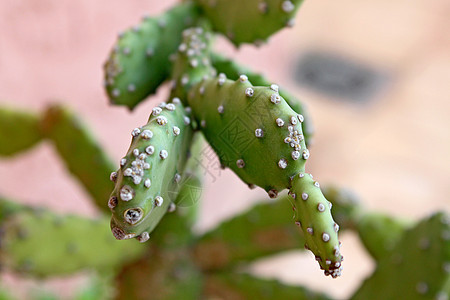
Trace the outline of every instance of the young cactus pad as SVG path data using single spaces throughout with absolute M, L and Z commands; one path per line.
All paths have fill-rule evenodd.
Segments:
M 188 101 L 204 135 L 219 156 L 222 165 L 230 168 L 247 184 L 260 186 L 266 190 L 271 197 L 276 197 L 279 191 L 289 187 L 291 177 L 304 170 L 305 161 L 309 156 L 309 152 L 306 148 L 302 132 L 301 123 L 304 117 L 294 112 L 278 92 L 278 86 L 274 85 L 267 87 L 255 87 L 248 81 L 247 76 L 243 75 L 236 81 L 227 80 L 223 74 L 219 74 L 218 78 L 206 80 L 193 87 L 189 95 Z
M 319 183 L 313 180 L 312 175 L 301 173 L 292 179 L 292 187 L 289 193 L 295 202 L 294 210 L 296 215 L 296 224 L 302 228 L 306 242 L 305 248 L 309 249 L 316 255 L 316 259 L 326 275 L 330 275 L 334 278 L 341 275 L 341 263 L 343 258 L 340 252 L 340 246 L 337 233 L 340 227 L 334 221 L 331 214 L 331 204 L 322 194 Z
M 144 17 L 142 23 L 119 35 L 119 39 L 112 51 L 104 67 L 105 75 L 105 87 L 110 100 L 113 104 L 125 105 L 132 109 L 150 94 L 154 93 L 159 86 L 170 74 L 170 65 L 169 57 L 177 48 L 181 40 L 181 32 L 195 21 L 198 15 L 198 10 L 192 3 L 184 3 L 177 6 L 158 18 Z
M 215 69 L 211 68 L 211 63 L 209 58 L 210 52 L 210 48 L 212 37 L 205 25 L 205 28 L 201 27 L 189 28 L 183 31 L 183 38 L 182 42 L 178 48 L 178 51 L 175 57 L 173 66 L 172 75 L 173 80 L 171 97 L 178 97 L 183 101 L 187 100 L 187 93 L 193 85 L 201 81 L 204 76 L 208 77 L 215 75 Z
M 379 260 L 375 271 L 362 285 L 351 299 L 357 300 L 388 299 L 406 299 L 410 300 L 431 299 L 442 300 L 450 298 L 450 217 L 443 213 L 437 213 L 414 226 L 406 231 L 389 254 L 384 256 Z
M 127 154 L 121 161 L 119 171 L 111 173 L 111 178 L 115 183 L 115 187 L 109 200 L 108 205 L 112 211 L 111 228 L 114 235 L 117 239 L 126 239 L 136 237 L 142 242 L 148 240 L 149 234 L 156 226 L 167 211 L 172 201 L 170 195 L 174 189 L 177 189 L 186 162 L 188 151 L 192 137 L 192 130 L 190 126 L 190 119 L 178 98 L 174 98 L 171 103 L 163 103 L 159 106 L 154 108 L 147 124 L 132 131 L 132 142 Z
M 104 218 L 93 220 L 73 215 L 59 216 L 42 209 L 34 209 L 24 208 L 1 222 L 0 227 L 1 234 L 0 263 L 10 270 L 26 272 L 35 276 L 52 276 L 68 274 L 85 269 L 110 270 L 122 264 L 141 256 L 145 247 L 135 243 L 122 243 L 115 240 L 111 235 L 108 229 L 108 221 Z
M 235 45 L 239 45 L 243 43 L 257 43 L 261 41 L 265 41 L 270 35 L 287 26 L 290 27 L 294 25 L 294 18 L 297 10 L 302 2 L 301 0 L 248 0 L 244 1 L 238 0 L 196 0 L 195 2 L 199 4 L 205 14 L 209 19 L 213 25 L 213 29 L 227 36 Z

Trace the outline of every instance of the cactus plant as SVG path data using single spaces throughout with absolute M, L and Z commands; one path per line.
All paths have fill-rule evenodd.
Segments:
M 101 212 L 97 219 L 55 214 L 47 209 L 30 207 L 0 198 L 0 264 L 9 270 L 41 278 L 87 270 L 94 271 L 95 284 L 73 299 L 115 298 L 120 299 L 330 299 L 328 295 L 299 286 L 287 285 L 277 280 L 262 279 L 241 270 L 256 260 L 289 250 L 311 250 L 324 273 L 334 278 L 341 275 L 342 263 L 338 229 L 357 232 L 363 245 L 378 264 L 375 271 L 353 295 L 352 299 L 447 299 L 450 294 L 449 220 L 444 212 L 417 222 L 366 210 L 351 194 L 333 186 L 323 187 L 306 170 L 312 135 L 311 120 L 303 104 L 282 88 L 234 61 L 212 51 L 215 34 L 223 34 L 237 46 L 246 43 L 260 44 L 283 27 L 291 25 L 302 0 L 252 0 L 244 2 L 195 0 L 185 1 L 159 17 L 145 17 L 141 23 L 121 34 L 104 66 L 106 92 L 112 104 L 134 108 L 166 81 L 171 82 L 169 99 L 152 109 L 147 124 L 131 130 L 131 144 L 116 171 L 108 156 L 74 113 L 62 106 L 51 106 L 41 114 L 0 108 L 0 155 L 10 157 L 30 148 L 42 140 L 52 143 L 69 171 L 85 188 Z M 199 164 L 205 142 L 213 148 L 223 167 L 230 168 L 249 188 L 260 187 L 274 200 L 264 199 L 246 211 L 225 221 L 202 235 L 194 230 L 203 181 Z M 112 234 L 108 231 L 108 214 L 112 214 L 109 224 Z M 0 299 L 9 297 L 2 289 Z M 53 298 L 46 294 L 40 298 Z

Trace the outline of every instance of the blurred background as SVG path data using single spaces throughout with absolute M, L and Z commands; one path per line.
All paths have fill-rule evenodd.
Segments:
M 393 0 L 315 0 L 305 2 L 298 13 L 295 26 L 273 36 L 267 44 L 260 47 L 242 46 L 238 51 L 222 38 L 217 39 L 216 49 L 263 73 L 271 80 L 294 94 L 308 105 L 315 132 L 308 169 L 322 184 L 333 183 L 354 191 L 367 208 L 416 219 L 437 210 L 450 211 L 450 44 L 450 2 L 446 0 L 413 1 Z M 139 22 L 143 14 L 157 15 L 173 5 L 177 1 L 61 0 L 5 0 L 0 2 L 0 103 L 41 112 L 48 103 L 59 102 L 67 104 L 83 117 L 110 155 L 118 162 L 129 146 L 131 129 L 146 122 L 150 109 L 168 96 L 168 86 L 161 88 L 157 95 L 130 112 L 126 108 L 110 106 L 103 90 L 102 66 L 119 32 Z M 42 143 L 35 149 L 8 160 L 0 159 L 0 194 L 27 203 L 50 207 L 59 212 L 94 216 L 98 213 L 90 202 L 88 196 L 66 171 L 50 144 Z M 301 283 L 344 300 L 373 269 L 373 263 L 352 234 L 343 234 L 344 274 L 338 279 L 325 278 L 310 253 L 288 253 L 254 264 L 251 271 L 268 278 L 275 277 L 289 283 Z M 261 189 L 250 191 L 231 171 L 208 169 L 197 231 L 201 232 L 211 228 L 221 221 L 267 197 Z M 29 288 L 47 288 L 64 297 L 70 296 L 72 290 L 85 283 L 84 275 L 38 282 L 28 279 L 19 279 L 12 274 L 1 273 L 1 281 L 8 286 L 17 286 L 19 295 Z

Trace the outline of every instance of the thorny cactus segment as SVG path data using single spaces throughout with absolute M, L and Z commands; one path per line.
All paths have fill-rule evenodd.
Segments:
M 30 148 L 39 142 L 42 138 L 39 129 L 39 116 L 29 112 L 11 109 L 4 107 L 0 107 L 0 156 L 7 156 L 14 155 Z
M 172 103 L 163 103 L 153 109 L 147 124 L 132 131 L 132 143 L 125 157 L 121 159 L 119 170 L 111 175 L 111 179 L 115 182 L 115 187 L 107 204 L 112 210 L 111 228 L 114 235 L 117 239 L 126 239 L 136 237 L 142 242 L 148 240 L 150 234 L 165 214 L 173 200 L 173 191 L 178 189 L 181 177 L 183 173 L 192 136 L 192 129 L 190 125 L 190 119 L 179 99 L 175 98 Z
M 217 0 L 213 1 L 207 0 L 195 0 L 209 19 L 213 25 L 213 29 L 227 36 L 234 44 L 238 46 L 243 43 L 254 43 L 258 45 L 263 42 L 270 36 L 284 27 L 292 27 L 294 24 L 294 20 L 296 12 L 302 2 L 301 0 L 248 0 L 244 1 L 234 0 Z
M 57 216 L 46 210 L 34 210 L 28 209 L 15 214 L 0 224 L 2 233 L 1 240 L 0 261 L 3 266 L 12 270 L 25 272 L 38 276 L 50 276 L 67 274 L 84 269 L 111 269 L 140 256 L 146 248 L 141 245 L 134 243 L 121 243 L 115 240 L 109 232 L 106 218 L 92 220 L 77 216 Z
M 323 195 L 318 182 L 313 180 L 312 175 L 301 173 L 293 178 L 292 183 L 292 187 L 289 193 L 295 202 L 294 210 L 296 215 L 296 224 L 302 228 L 306 242 L 305 247 L 314 253 L 320 266 L 324 271 L 325 275 L 330 275 L 335 278 L 341 275 L 341 263 L 343 258 L 340 252 L 340 243 L 338 239 L 338 234 L 339 226 L 335 223 L 331 214 L 331 204 Z
M 181 101 L 187 101 L 187 93 L 193 85 L 201 81 L 204 76 L 210 77 L 215 75 L 215 71 L 211 66 L 210 57 L 209 59 L 212 36 L 205 23 L 205 26 L 185 29 L 182 34 L 182 41 L 178 48 L 178 52 L 175 56 L 172 73 L 172 97 L 178 97 L 183 100 Z M 185 102 L 182 104 L 187 105 L 187 103 Z
M 90 131 L 85 126 L 72 112 L 63 107 L 54 105 L 48 108 L 44 115 L 41 125 L 42 132 L 45 137 L 52 141 L 60 156 L 70 171 L 83 185 L 90 194 L 98 208 L 108 211 L 104 204 L 104 199 L 107 199 L 114 185 L 108 179 L 109 175 L 114 169 L 114 165 L 108 156 L 99 144 L 97 139 L 91 135 Z
M 153 18 L 145 16 L 140 24 L 119 35 L 118 42 L 114 47 L 104 67 L 105 77 L 105 87 L 110 100 L 113 104 L 124 105 L 132 109 L 149 95 L 155 92 L 162 82 L 166 80 L 170 73 L 171 67 L 169 56 L 176 51 L 181 39 L 181 32 L 193 23 L 198 16 L 198 10 L 192 3 L 183 3 L 170 10 L 162 16 Z
M 363 299 L 409 299 L 413 300 L 420 299 L 449 299 L 450 295 L 450 217 L 443 213 L 438 213 L 418 223 L 415 227 L 408 229 L 391 252 L 380 260 L 373 275 L 367 279 L 352 298 L 356 300 Z
M 243 262 L 247 262 L 284 251 L 295 249 L 303 250 L 305 241 L 298 233 L 298 228 L 292 224 L 292 214 L 293 214 L 288 196 L 285 196 L 275 202 L 267 202 L 258 204 L 254 206 L 247 211 L 224 222 L 214 229 L 206 233 L 200 237 L 194 249 L 194 257 L 197 263 L 202 269 L 209 270 L 217 270 L 229 267 Z
M 218 155 L 222 166 L 231 168 L 246 184 L 259 186 L 267 191 L 272 198 L 277 197 L 278 191 L 288 188 L 290 184 L 290 177 L 304 170 L 305 161 L 309 156 L 309 152 L 306 148 L 301 127 L 303 117 L 291 109 L 275 87 L 255 87 L 249 82 L 247 77 L 243 75 L 236 81 L 227 80 L 223 74 L 219 74 L 218 78 L 203 81 L 191 89 L 188 100 L 197 121 L 206 138 Z
M 405 231 L 411 224 L 405 220 L 399 218 L 395 218 L 378 213 L 367 213 L 362 215 L 356 227 L 360 238 L 365 247 L 372 257 L 377 261 L 381 259 L 385 256 L 392 253 L 391 252 L 401 238 Z
M 220 55 L 214 53 L 211 57 L 213 67 L 217 70 L 218 73 L 224 73 L 228 79 L 237 80 L 241 74 L 245 74 L 253 85 L 258 86 L 268 86 L 273 85 L 262 74 L 251 71 L 249 68 L 243 66 L 232 60 Z M 302 103 L 292 95 L 282 88 L 279 88 L 279 95 L 284 98 L 290 107 L 299 114 L 300 114 L 304 117 L 304 121 L 302 124 L 302 128 L 305 140 L 307 146 L 311 143 L 313 134 L 314 132 L 312 123 L 307 108 L 304 103 Z
M 261 300 L 284 299 L 309 300 L 329 300 L 330 298 L 323 294 L 311 291 L 303 287 L 287 285 L 277 280 L 274 280 L 258 278 L 248 274 L 228 273 L 222 272 L 224 273 L 216 273 L 208 274 L 205 279 L 204 296 L 205 299 L 229 299 L 236 300 L 257 299 Z

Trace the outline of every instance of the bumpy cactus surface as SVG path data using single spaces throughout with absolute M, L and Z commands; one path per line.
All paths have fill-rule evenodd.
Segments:
M 144 126 L 133 129 L 131 133 L 133 140 L 126 156 L 121 159 L 119 171 L 111 173 L 111 180 L 116 182 L 115 188 L 107 204 L 113 212 L 111 223 L 112 232 L 117 239 L 126 239 L 137 237 L 142 242 L 149 240 L 149 234 L 157 225 L 175 199 L 171 199 L 170 192 L 176 189 L 181 179 L 181 174 L 183 173 L 192 136 L 192 130 L 189 117 L 178 98 L 174 98 L 172 103 L 166 103 L 154 108 L 147 124 Z

